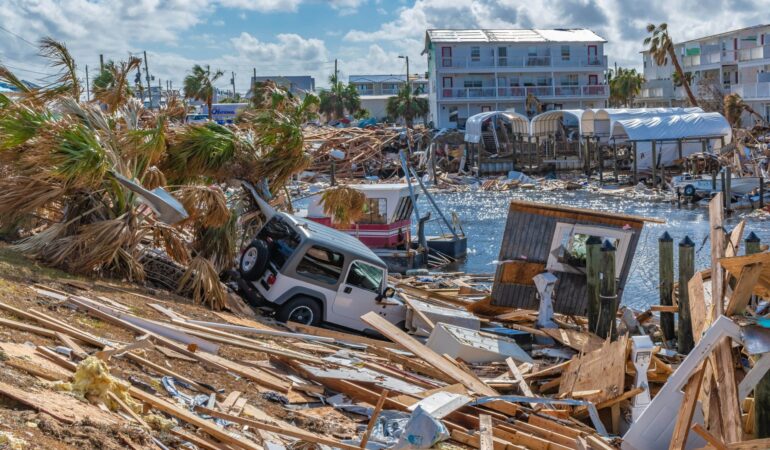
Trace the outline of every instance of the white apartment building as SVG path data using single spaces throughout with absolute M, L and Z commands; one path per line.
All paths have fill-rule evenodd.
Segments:
M 406 74 L 399 75 L 349 75 L 348 83 L 355 86 L 360 98 L 362 108 L 368 110 L 371 116 L 383 121 L 387 117 L 386 106 L 388 98 L 396 95 L 406 82 Z M 410 84 L 414 92 L 420 92 L 420 96 L 427 96 L 428 84 L 427 79 L 418 75 L 410 74 Z
M 770 119 L 770 25 L 758 25 L 750 27 L 695 39 L 675 44 L 675 50 L 684 72 L 692 74 L 691 88 L 696 98 L 714 95 L 701 88 L 700 80 L 708 76 L 712 81 L 709 85 L 722 89 L 721 94 L 737 93 L 758 112 Z M 643 51 L 644 75 L 647 80 L 637 101 L 641 106 L 676 106 L 689 104 L 683 87 L 674 87 L 673 78 L 674 67 L 669 60 L 664 66 L 657 66 L 650 56 L 647 50 Z M 751 124 L 750 116 L 746 116 L 743 124 Z
M 446 30 L 427 30 L 424 51 L 428 57 L 429 98 L 431 113 L 429 118 L 437 128 L 463 128 L 468 117 L 484 111 L 511 110 L 530 116 L 536 113 L 535 103 L 539 102 L 541 110 L 598 108 L 605 107 L 610 93 L 604 77 L 608 61 L 604 53 L 604 39 L 588 29 L 564 29 Z

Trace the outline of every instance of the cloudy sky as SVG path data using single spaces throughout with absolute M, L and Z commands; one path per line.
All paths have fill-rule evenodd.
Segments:
M 194 63 L 209 64 L 228 73 L 218 84 L 227 88 L 230 72 L 235 72 L 237 90 L 246 90 L 253 67 L 261 75 L 313 75 L 318 85 L 324 85 L 338 58 L 341 74 L 404 73 L 404 61 L 399 55 L 409 55 L 411 71 L 425 71 L 426 62 L 422 52 L 425 28 L 590 28 L 609 41 L 606 51 L 610 64 L 639 68 L 645 24 L 667 21 L 675 40 L 682 40 L 762 23 L 770 23 L 770 0 L 355 0 L 0 0 L 0 61 L 31 81 L 44 81 L 53 71 L 36 54 L 35 44 L 41 37 L 50 36 L 65 43 L 74 55 L 84 78 L 86 65 L 94 72 L 101 53 L 107 59 L 122 60 L 132 53 L 147 51 L 151 75 L 161 80 L 172 80 L 176 88 Z

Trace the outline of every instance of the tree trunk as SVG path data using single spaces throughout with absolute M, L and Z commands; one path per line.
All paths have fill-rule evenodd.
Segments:
M 682 81 L 682 85 L 685 90 L 690 103 L 692 107 L 698 107 L 698 103 L 691 90 L 690 86 L 680 65 L 677 57 L 674 51 L 673 44 L 668 49 L 668 53 L 674 67 L 679 76 Z
M 213 100 L 211 96 L 207 97 L 206 102 L 208 110 L 208 120 L 212 120 L 213 117 L 212 112 L 212 106 Z

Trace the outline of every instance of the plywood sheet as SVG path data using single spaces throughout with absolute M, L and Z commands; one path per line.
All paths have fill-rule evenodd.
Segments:
M 509 261 L 503 264 L 502 271 L 500 278 L 500 282 L 534 286 L 533 277 L 544 272 L 546 266 L 544 263 L 532 262 L 516 260 L 517 261 Z
M 595 403 L 603 402 L 619 396 L 623 393 L 625 378 L 625 369 L 627 357 L 628 339 L 625 335 L 614 342 L 607 341 L 598 349 L 573 358 L 564 370 L 562 374 L 559 390 L 559 395 L 563 394 L 569 397 L 572 392 L 600 389 L 601 392 L 585 398 Z

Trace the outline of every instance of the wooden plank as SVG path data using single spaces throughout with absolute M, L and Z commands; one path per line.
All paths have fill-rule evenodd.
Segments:
M 492 419 L 490 415 L 486 414 L 480 414 L 479 417 L 480 424 L 479 429 L 479 450 L 494 450 L 492 424 Z
M 538 436 L 549 441 L 571 449 L 576 449 L 575 440 L 573 437 L 566 436 L 547 429 L 541 428 L 530 423 L 521 421 L 517 421 L 512 424 L 499 425 L 505 429 L 511 428 Z
M 251 450 L 263 450 L 261 446 L 251 441 L 233 436 L 227 431 L 216 425 L 212 422 L 201 418 L 195 414 L 165 400 L 131 386 L 129 392 L 135 398 L 150 405 L 155 408 L 177 418 L 178 419 L 193 425 L 217 439 L 225 443 L 231 444 Z
M 580 437 L 586 434 L 577 429 L 562 424 L 550 419 L 541 416 L 537 414 L 530 414 L 527 419 L 528 423 L 539 428 L 549 430 L 555 433 L 572 438 Z
M 175 427 L 168 431 L 174 435 L 186 441 L 190 442 L 203 449 L 208 450 L 225 450 L 225 447 L 196 435 L 189 432 L 180 427 Z
M 578 351 L 589 352 L 601 348 L 604 343 L 603 339 L 593 333 L 580 331 L 571 329 L 557 328 L 544 328 L 540 330 L 546 333 L 546 334 L 559 342 Z
M 650 311 L 655 312 L 677 313 L 679 308 L 678 306 L 666 305 L 651 305 L 650 307 Z
M 400 345 L 437 369 L 444 372 L 455 381 L 461 383 L 468 388 L 478 394 L 491 396 L 498 395 L 496 391 L 488 386 L 476 377 L 462 370 L 448 361 L 440 355 L 426 346 L 418 342 L 379 315 L 375 312 L 370 312 L 360 318 L 365 322 L 394 342 Z
M 689 304 L 694 344 L 697 344 L 700 340 L 707 323 L 711 323 L 711 316 L 706 305 L 705 300 L 703 274 L 697 271 L 688 283 Z
M 123 356 L 154 371 L 161 374 L 173 377 L 188 384 L 200 392 L 208 394 L 217 393 L 207 387 L 206 387 L 187 377 L 160 365 L 154 363 L 135 354 L 129 352 Z
M 237 391 L 231 391 L 227 396 L 224 401 L 218 403 L 218 408 L 222 411 L 227 413 L 229 410 L 235 403 L 241 395 L 241 392 Z
M 293 331 L 316 336 L 333 338 L 340 341 L 372 347 L 379 347 L 397 349 L 402 349 L 399 345 L 383 340 L 374 339 L 343 332 L 337 331 L 287 321 L 286 326 Z
M 770 438 L 764 438 L 762 439 L 748 440 L 736 443 L 727 444 L 727 447 L 731 450 L 765 450 L 770 449 Z
M 718 438 L 712 434 L 707 431 L 702 425 L 697 423 L 692 425 L 692 430 L 699 435 L 711 445 L 718 450 L 728 450 L 728 447 Z
M 527 432 L 516 429 L 512 427 L 499 426 L 494 428 L 493 429 L 493 433 L 496 438 L 535 450 L 570 450 L 570 448 L 556 443 Z
M 692 374 L 684 389 L 684 394 L 676 420 L 669 448 L 671 450 L 684 450 L 690 429 L 690 427 L 700 391 L 705 370 L 703 364 L 696 372 Z
M 389 394 L 389 390 L 384 389 L 381 394 L 379 398 L 368 423 L 367 428 L 361 440 L 359 447 L 365 449 L 371 433 L 382 410 L 386 399 L 387 399 Z
M 742 314 L 749 302 L 763 269 L 763 263 L 756 263 L 748 265 L 742 267 L 739 275 L 737 275 L 737 282 L 728 303 L 727 307 L 725 311 L 725 315 L 730 316 L 737 314 Z
M 415 305 L 409 297 L 399 291 L 398 295 L 405 303 L 419 318 L 428 328 L 427 332 L 431 332 L 435 327 L 435 325 L 427 315 Z
M 219 418 L 250 427 L 255 429 L 269 431 L 277 434 L 296 438 L 306 442 L 316 443 L 326 445 L 344 450 L 360 450 L 360 448 L 334 439 L 314 434 L 303 430 L 299 431 L 295 429 L 287 428 L 255 420 L 240 417 L 218 411 L 197 405 L 194 410 Z
M 514 359 L 509 357 L 505 361 L 515 383 L 519 389 L 522 395 L 530 397 L 535 397 L 530 387 L 519 370 Z M 537 408 L 537 403 L 529 403 L 532 408 Z
M 735 228 L 731 231 L 730 236 L 727 242 L 727 246 L 725 250 L 725 257 L 732 257 L 738 255 L 741 242 L 745 227 L 745 220 L 741 220 Z
M 81 359 L 85 359 L 89 354 L 78 344 L 71 338 L 67 335 L 60 332 L 55 332 L 56 338 L 66 346 L 71 349 L 76 356 Z
M 588 398 L 595 403 L 603 402 L 619 396 L 623 393 L 624 389 L 628 342 L 628 337 L 624 335 L 614 342 L 607 341 L 598 349 L 572 359 L 562 375 L 562 379 L 559 388 L 559 395 L 565 394 L 569 397 L 573 391 L 582 391 L 596 389 L 601 389 L 601 393 Z
M 0 325 L 11 328 L 35 334 L 41 336 L 52 338 L 56 338 L 56 332 L 48 329 L 39 327 L 25 323 L 10 319 L 0 318 Z
M 644 389 L 640 388 L 634 388 L 625 392 L 621 395 L 612 399 L 596 404 L 596 409 L 598 410 L 605 409 L 626 400 L 628 400 L 644 391 Z M 586 407 L 581 406 L 581 407 L 576 408 L 572 416 L 579 419 L 583 419 L 589 417 L 588 411 Z

